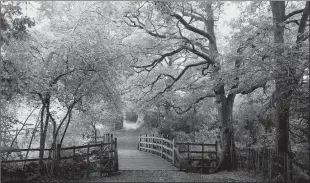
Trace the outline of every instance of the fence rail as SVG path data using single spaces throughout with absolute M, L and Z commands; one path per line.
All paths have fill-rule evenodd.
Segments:
M 176 144 L 179 149 L 179 153 L 184 156 L 182 156 L 183 160 L 183 164 L 184 168 L 188 171 L 199 171 L 202 173 L 208 173 L 214 169 L 217 165 L 218 161 L 218 149 L 217 140 L 214 144 L 208 143 L 200 143 L 184 142 L 180 142 L 176 143 Z
M 270 179 L 276 178 L 281 180 L 278 181 L 289 182 L 287 181 L 296 182 L 297 178 L 293 170 L 293 164 L 292 159 L 293 157 L 289 154 L 281 154 L 277 153 L 274 149 L 260 148 L 237 148 L 237 168 L 246 170 L 255 173 L 261 173 Z
M 62 172 L 66 174 L 67 170 L 78 169 L 86 169 L 83 173 L 82 171 L 70 172 L 73 174 L 71 175 L 85 173 L 87 176 L 92 172 L 100 172 L 100 177 L 105 173 L 110 173 L 118 170 L 118 162 L 117 143 L 117 139 L 113 138 L 113 134 L 109 134 L 104 143 L 103 141 L 96 143 L 90 143 L 86 145 L 67 147 L 60 148 L 60 144 L 57 144 L 56 149 L 51 148 L 49 149 L 44 149 L 44 151 L 50 151 L 48 158 L 43 158 L 43 159 L 47 165 L 49 161 L 53 163 L 51 170 L 54 174 L 59 176 Z M 3 165 L 9 165 L 10 163 L 31 162 L 41 161 L 38 157 L 33 159 L 28 159 L 2 160 Z M 8 149 L 1 152 L 1 154 L 8 153 L 13 153 L 35 151 L 40 151 L 40 149 Z M 69 159 L 70 161 L 69 165 L 66 163 Z M 63 164 L 63 166 L 60 165 Z
M 214 144 L 197 143 L 183 142 L 175 142 L 174 139 L 170 140 L 163 137 L 157 137 L 153 134 L 151 135 L 145 134 L 139 136 L 139 141 L 138 148 L 139 150 L 158 155 L 173 165 L 181 170 L 189 171 L 193 169 L 199 169 L 203 173 L 208 173 L 211 168 L 215 168 L 218 160 L 218 155 L 217 142 Z M 205 147 L 213 148 L 213 150 L 208 150 Z M 214 156 L 210 158 L 208 155 L 210 154 Z M 198 146 L 202 148 L 194 148 Z M 184 146 L 188 148 L 183 149 Z

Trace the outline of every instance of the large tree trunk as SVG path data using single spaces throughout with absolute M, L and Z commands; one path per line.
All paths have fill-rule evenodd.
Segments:
M 308 104 L 308 174 L 310 178 L 310 97 L 309 95 Z M 308 64 L 308 93 L 310 93 L 310 58 L 307 59 L 309 59 Z M 308 42 L 310 46 L 310 38 L 308 38 Z M 310 33 L 309 34 L 310 36 Z
M 275 88 L 276 104 L 276 110 L 275 108 L 276 116 L 276 150 L 279 155 L 287 155 L 289 152 L 289 118 L 290 104 L 292 92 L 292 84 L 289 70 L 288 65 L 284 63 L 285 59 L 281 56 L 284 50 L 280 46 L 284 44 L 284 26 L 280 24 L 283 23 L 285 19 L 285 1 L 271 1 L 270 3 L 272 11 L 273 16 L 274 32 L 274 42 L 277 49 L 275 53 L 276 70 L 275 77 L 275 82 L 276 90 Z M 281 162 L 284 167 L 284 172 L 283 174 L 284 178 L 285 183 L 288 178 L 287 171 L 287 167 Z
M 214 88 L 215 95 L 220 123 L 220 128 L 221 144 L 222 152 L 220 155 L 220 161 L 217 167 L 214 172 L 220 171 L 223 170 L 231 170 L 235 168 L 236 166 L 236 161 L 234 137 L 233 125 L 232 123 L 233 119 L 232 117 L 233 107 L 235 96 L 234 94 L 229 94 L 226 98 L 225 94 L 224 85 L 221 84 Z
M 218 114 L 220 122 L 220 130 L 221 142 L 222 152 L 220 155 L 220 162 L 216 168 L 213 172 L 224 170 L 230 170 L 234 169 L 236 164 L 235 159 L 235 149 L 234 134 L 232 122 L 233 118 L 232 111 L 233 113 L 233 107 L 235 96 L 235 94 L 229 94 L 226 98 L 224 86 L 221 79 L 217 79 L 217 84 L 214 88 L 215 97 L 217 106 Z M 218 51 L 216 42 L 216 38 L 214 28 L 214 17 L 212 7 L 212 2 L 206 2 L 206 11 L 208 16 L 206 24 L 207 32 L 214 38 L 214 43 L 209 45 L 212 56 L 215 61 L 218 55 Z M 215 65 L 213 72 L 214 75 L 217 75 L 220 69 L 220 65 Z

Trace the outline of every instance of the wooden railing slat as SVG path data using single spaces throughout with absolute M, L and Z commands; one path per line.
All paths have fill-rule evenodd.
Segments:
M 151 153 L 156 153 L 166 160 L 171 162 L 174 166 L 179 166 L 178 168 L 182 169 L 181 165 L 183 161 L 183 159 L 180 153 L 187 153 L 187 155 L 186 159 L 195 161 L 197 160 L 201 161 L 201 160 L 209 162 L 218 161 L 217 159 L 218 155 L 217 141 L 213 144 L 198 143 L 184 142 L 174 142 L 174 139 L 172 140 L 167 139 L 162 136 L 163 137 L 156 137 L 153 135 L 144 134 L 139 136 L 139 140 L 138 149 L 144 151 Z M 214 159 L 205 159 L 205 154 L 215 154 L 216 158 Z M 185 145 L 187 146 L 187 150 L 180 150 L 176 146 L 178 145 Z M 191 158 L 190 154 L 193 153 L 201 154 L 202 155 L 198 158 Z M 194 168 L 201 168 L 201 172 L 203 172 L 205 167 L 209 167 L 210 166 L 205 166 L 203 162 L 202 166 L 196 167 Z M 190 149 L 196 146 L 201 146 L 201 150 L 192 150 Z M 214 148 L 216 150 L 208 150 L 208 147 Z M 175 161 L 177 161 L 179 165 L 177 165 Z

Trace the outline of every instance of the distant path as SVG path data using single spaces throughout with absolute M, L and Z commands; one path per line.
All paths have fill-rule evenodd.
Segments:
M 138 146 L 138 142 L 139 136 L 141 132 L 138 128 L 137 130 L 121 130 L 114 133 L 115 137 L 117 137 L 118 143 L 119 168 L 119 170 L 178 170 L 176 167 L 172 166 L 172 164 L 166 161 L 160 157 L 144 152 L 137 150 Z

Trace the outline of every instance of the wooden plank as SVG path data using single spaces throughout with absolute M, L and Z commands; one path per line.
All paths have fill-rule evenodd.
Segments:
M 16 152 L 29 151 L 27 150 L 32 151 L 40 151 L 40 149 L 9 149 L 5 150 L 1 150 L 1 153 L 12 152 Z M 51 149 L 42 149 L 45 151 L 49 151 L 53 149 Z
M 145 142 L 140 142 L 140 144 L 148 144 L 156 146 L 161 146 L 161 144 L 159 143 Z
M 3 163 L 12 163 L 23 162 L 38 161 L 40 160 L 38 159 L 25 159 L 23 160 L 5 160 L 0 162 Z M 49 158 L 43 158 L 43 160 L 49 160 Z
M 164 152 L 163 151 L 163 155 L 164 155 L 170 159 L 172 160 L 172 156 Z
M 163 138 L 164 141 L 170 144 L 174 143 L 170 140 Z
M 185 159 L 188 160 L 195 161 L 199 161 L 203 159 L 199 158 L 188 158 L 190 159 Z M 207 162 L 209 161 L 212 162 L 217 161 L 219 160 L 213 159 L 205 159 L 203 160 Z
M 154 149 L 145 147 L 139 147 L 143 150 L 148 151 L 152 151 L 156 152 L 161 153 L 161 150 Z
M 215 144 L 210 144 L 198 143 L 194 143 L 180 142 L 175 143 L 178 145 L 189 145 L 187 144 L 191 145 L 195 145 L 200 146 L 202 145 L 205 146 L 210 146 L 215 147 Z
M 62 150 L 71 150 L 75 148 L 76 149 L 88 148 L 88 143 L 87 145 L 80 146 L 70 147 L 66 147 L 60 149 Z M 90 144 L 89 147 L 98 147 L 96 146 L 100 147 L 101 145 L 105 145 L 103 146 L 111 144 L 111 142 L 108 143 L 102 143 Z
M 167 146 L 163 145 L 163 148 L 172 152 L 173 149 Z
M 189 153 L 187 152 L 192 153 L 197 153 L 201 154 L 202 152 L 202 151 L 187 151 L 185 150 L 181 151 L 181 150 L 178 152 L 183 153 Z M 202 153 L 209 154 L 207 153 L 212 154 L 217 154 L 217 152 L 215 151 L 203 151 L 204 152 Z
M 134 150 L 120 150 L 118 151 L 119 157 L 119 169 L 122 170 L 177 170 L 177 168 L 171 165 L 172 164 L 163 159 L 158 156 L 148 153 L 142 151 Z

